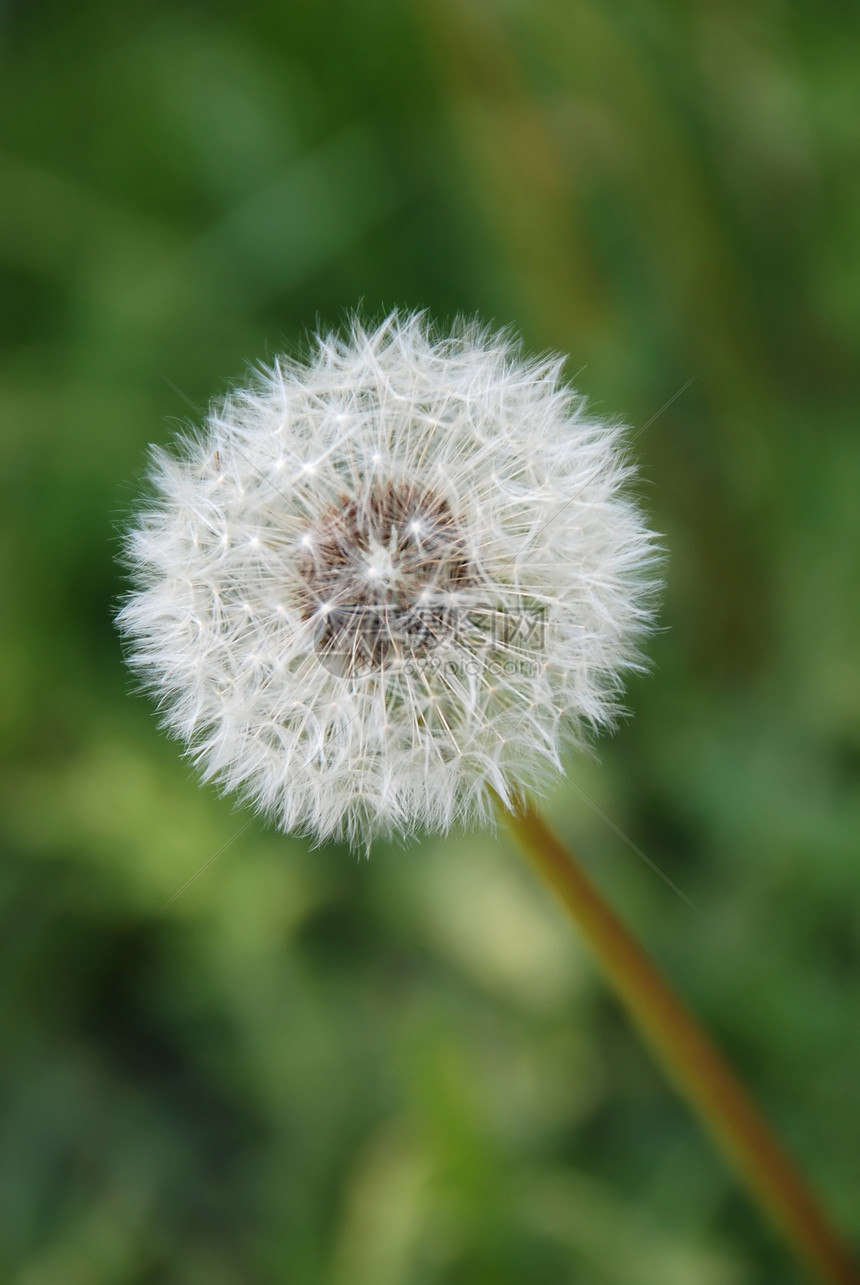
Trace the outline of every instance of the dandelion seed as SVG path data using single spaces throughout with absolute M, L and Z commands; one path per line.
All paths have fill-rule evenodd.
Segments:
M 439 830 L 489 816 L 493 794 L 509 805 L 523 789 L 538 789 L 561 770 L 563 752 L 616 719 L 623 673 L 640 665 L 635 644 L 649 623 L 655 564 L 653 537 L 625 489 L 632 475 L 619 426 L 595 419 L 561 375 L 562 358 L 528 360 L 510 338 L 464 322 L 450 336 L 436 337 L 422 316 L 394 314 L 374 330 L 354 322 L 348 334 L 318 336 L 306 364 L 281 359 L 209 415 L 202 433 L 181 438 L 176 453 L 153 452 L 154 497 L 126 539 L 136 586 L 118 617 L 133 668 L 157 694 L 165 725 L 184 742 L 206 778 L 239 791 L 285 829 L 367 843 L 376 834 Z

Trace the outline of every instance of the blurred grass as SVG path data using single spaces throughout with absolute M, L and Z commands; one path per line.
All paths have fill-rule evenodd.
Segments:
M 670 550 L 663 629 L 650 646 L 656 673 L 631 685 L 634 719 L 571 776 L 702 908 L 694 915 L 562 784 L 550 802 L 554 818 L 720 1038 L 847 1232 L 860 1239 L 858 968 L 860 701 L 858 342 L 860 335 L 858 12 L 842 6 L 693 6 L 472 0 L 165 6 L 17 2 L 2 10 L 0 220 L 4 627 L 0 641 L 4 790 L 0 1274 L 18 1285 L 267 1285 L 272 1282 L 785 1285 L 797 1278 L 649 1063 L 562 921 L 501 838 L 475 836 L 375 852 L 368 864 L 251 826 L 165 911 L 161 907 L 247 819 L 199 787 L 141 698 L 131 697 L 110 619 L 120 594 L 116 534 L 134 503 L 149 440 L 162 440 L 247 368 L 355 307 L 425 306 L 442 319 L 461 311 L 520 326 L 529 347 L 570 351 L 570 372 L 598 407 L 635 425 L 647 505 Z

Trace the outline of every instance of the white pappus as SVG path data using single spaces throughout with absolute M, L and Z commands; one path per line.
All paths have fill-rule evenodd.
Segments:
M 635 644 L 650 622 L 656 544 L 627 488 L 633 472 L 623 448 L 623 429 L 589 415 L 583 399 L 561 379 L 562 358 L 527 359 L 511 336 L 464 321 L 443 337 L 419 314 L 394 314 L 374 328 L 355 320 L 345 333 L 316 336 L 306 362 L 280 359 L 210 412 L 201 431 L 182 436 L 175 452 L 153 450 L 153 496 L 126 537 L 126 552 L 135 584 L 118 617 L 131 665 L 158 699 L 165 725 L 184 742 L 205 776 L 241 793 L 285 829 L 367 844 L 377 834 L 406 834 L 489 817 L 493 795 L 509 805 L 562 769 L 562 751 L 615 719 L 623 672 L 640 664 Z

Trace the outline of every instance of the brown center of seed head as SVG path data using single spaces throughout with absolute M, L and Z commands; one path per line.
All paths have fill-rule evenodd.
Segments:
M 455 627 L 456 593 L 474 582 L 463 533 L 446 500 L 428 488 L 401 481 L 375 484 L 357 498 L 344 497 L 318 517 L 303 537 L 299 574 L 304 586 L 303 618 L 316 624 L 314 643 L 320 662 L 337 675 L 352 676 L 380 669 L 399 661 L 419 658 L 452 636 Z

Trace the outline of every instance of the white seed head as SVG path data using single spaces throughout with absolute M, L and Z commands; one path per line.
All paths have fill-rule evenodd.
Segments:
M 128 535 L 127 552 L 137 586 L 118 616 L 133 667 L 158 697 L 166 726 L 184 741 L 205 776 L 247 797 L 286 829 L 368 843 L 376 834 L 409 833 L 488 817 L 493 793 L 508 805 L 561 770 L 562 750 L 615 719 L 623 671 L 640 666 L 635 644 L 649 623 L 656 543 L 625 488 L 633 471 L 622 450 L 622 429 L 589 416 L 581 397 L 561 380 L 562 359 L 526 360 L 511 338 L 462 322 L 449 337 L 435 337 L 422 315 L 393 315 L 374 330 L 354 321 L 348 334 L 317 337 L 306 364 L 281 359 L 211 412 L 201 433 L 182 437 L 177 453 L 153 452 L 154 499 Z

